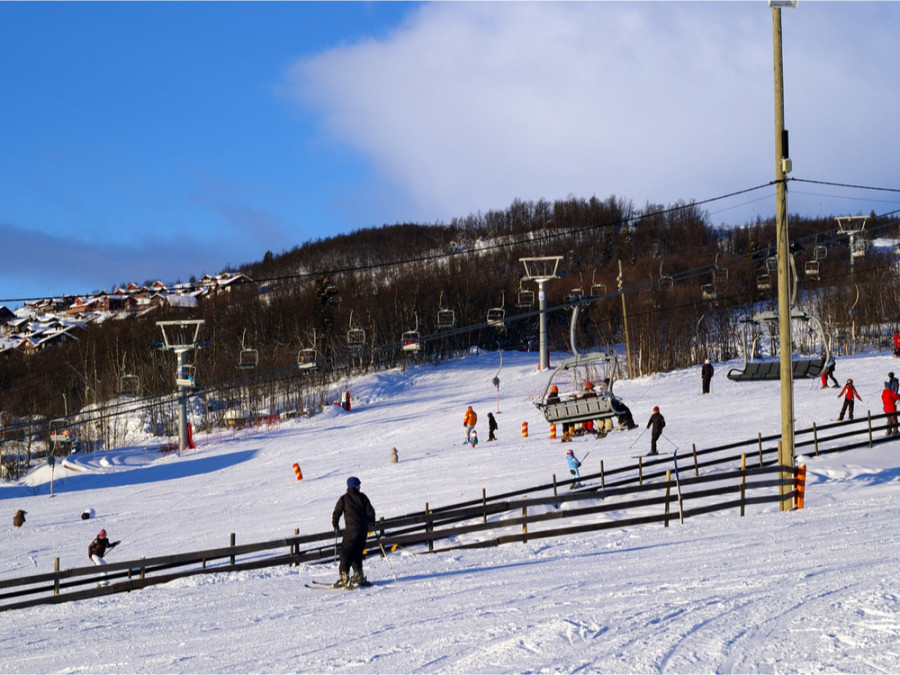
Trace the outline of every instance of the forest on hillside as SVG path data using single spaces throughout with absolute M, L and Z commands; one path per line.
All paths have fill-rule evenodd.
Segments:
M 524 279 L 521 258 L 559 256 L 558 277 L 546 283 L 549 337 L 553 350 L 568 349 L 571 303 L 586 298 L 577 329 L 579 348 L 622 349 L 626 315 L 633 377 L 688 366 L 708 357 L 719 362 L 740 356 L 739 322 L 760 309 L 774 308 L 776 283 L 770 264 L 775 254 L 775 222 L 762 221 L 735 228 L 714 228 L 707 213 L 692 203 L 646 204 L 638 210 L 629 201 L 614 197 L 515 203 L 507 208 L 435 225 L 396 224 L 305 243 L 238 268 L 257 282 L 240 291 L 206 300 L 195 310 L 168 309 L 143 317 L 91 325 L 74 341 L 28 356 L 7 352 L 0 363 L 0 408 L 6 421 L 57 418 L 117 398 L 124 373 L 140 382 L 139 398 L 162 400 L 174 391 L 174 355 L 158 348 L 161 335 L 157 320 L 203 319 L 202 346 L 190 355 L 197 372 L 198 393 L 231 406 L 299 411 L 321 404 L 328 385 L 349 374 L 439 359 L 462 353 L 474 345 L 487 349 L 518 349 L 538 333 L 537 284 Z M 812 219 L 790 216 L 790 230 L 799 282 L 797 303 L 823 322 L 834 350 L 845 353 L 873 344 L 883 346 L 900 318 L 896 248 L 897 220 L 881 221 L 872 213 L 855 242 L 839 231 L 834 218 Z M 298 369 L 300 351 L 315 349 L 317 369 Z M 403 351 L 401 337 L 416 330 L 421 350 Z M 242 352 L 256 351 L 257 368 L 240 369 Z M 491 310 L 503 310 L 502 325 L 487 322 Z M 874 239 L 891 240 L 894 245 L 872 247 Z

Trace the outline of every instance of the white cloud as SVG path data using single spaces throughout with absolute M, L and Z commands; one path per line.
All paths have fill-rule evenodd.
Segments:
M 321 114 L 327 133 L 365 156 L 385 180 L 398 187 L 405 219 L 442 220 L 489 208 L 504 208 L 513 200 L 614 194 L 644 203 L 706 198 L 771 181 L 774 173 L 772 45 L 772 14 L 764 3 L 603 3 L 425 3 L 387 38 L 342 46 L 298 62 L 288 74 L 292 95 Z M 898 106 L 893 38 L 900 9 L 868 3 L 804 3 L 798 10 L 784 10 L 786 111 L 796 175 L 828 180 L 869 180 L 872 185 L 900 184 L 891 163 L 899 140 L 891 133 Z M 878 152 L 881 173 L 846 171 L 848 161 L 872 161 Z M 769 203 L 721 215 L 722 219 L 750 217 L 751 208 L 770 213 Z

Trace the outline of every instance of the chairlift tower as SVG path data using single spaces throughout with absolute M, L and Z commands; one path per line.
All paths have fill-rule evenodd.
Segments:
M 179 394 L 179 442 L 178 451 L 179 455 L 187 448 L 187 410 L 188 392 L 195 387 L 194 374 L 194 367 L 186 363 L 186 355 L 197 347 L 200 327 L 204 324 L 205 320 L 175 320 L 156 322 L 162 331 L 164 339 L 164 348 L 175 353 L 177 359 L 176 378 Z
M 544 286 L 547 281 L 558 278 L 557 271 L 559 263 L 563 256 L 546 256 L 544 257 L 527 257 L 518 259 L 523 264 L 525 273 L 522 281 L 534 281 L 538 284 L 539 318 L 539 370 L 545 370 L 549 368 L 549 360 L 547 350 L 546 300 Z

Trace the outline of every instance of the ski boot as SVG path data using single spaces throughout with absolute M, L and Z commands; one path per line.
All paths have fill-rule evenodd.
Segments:
M 361 570 L 354 570 L 354 574 L 350 577 L 349 582 L 353 586 L 357 586 L 364 587 L 373 585 L 366 578 L 363 574 Z
M 349 577 L 347 573 L 341 570 L 339 580 L 333 584 L 333 588 L 342 588 L 351 589 L 353 586 Z

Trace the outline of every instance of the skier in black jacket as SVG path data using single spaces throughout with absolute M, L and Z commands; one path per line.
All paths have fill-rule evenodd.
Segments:
M 347 479 L 347 492 L 337 501 L 332 518 L 333 527 L 337 533 L 340 516 L 344 517 L 344 531 L 339 562 L 340 579 L 333 585 L 337 588 L 349 588 L 370 585 L 363 574 L 363 552 L 368 531 L 375 526 L 375 511 L 366 495 L 360 491 L 361 482 L 356 476 Z M 354 572 L 352 577 L 347 576 L 351 567 Z

